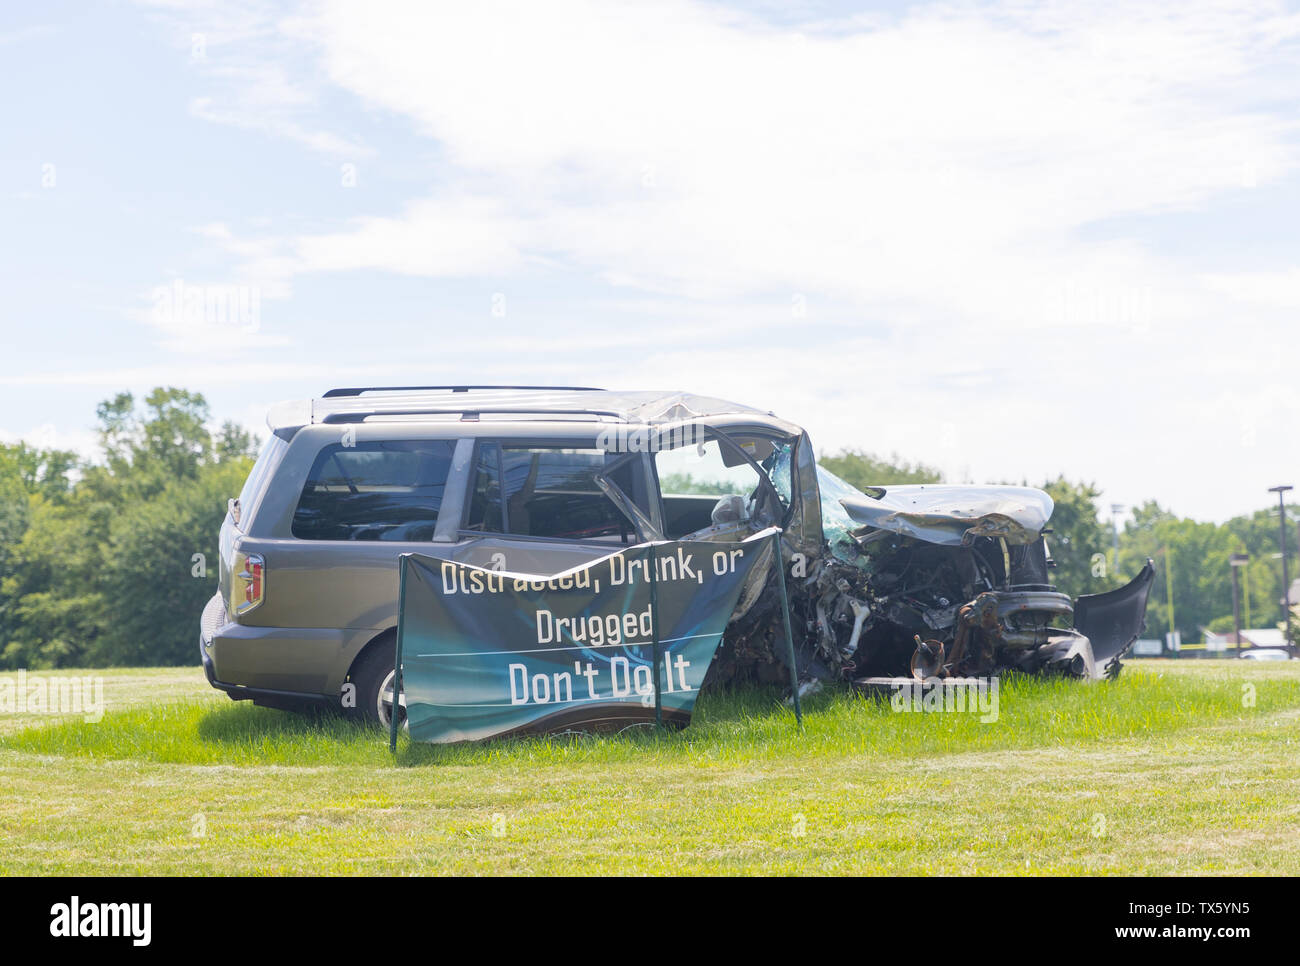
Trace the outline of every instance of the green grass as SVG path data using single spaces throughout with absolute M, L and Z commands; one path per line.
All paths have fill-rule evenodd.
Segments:
M 334 718 L 305 718 L 227 701 L 206 691 L 193 671 L 137 671 L 109 694 L 109 710 L 100 722 L 27 720 L 0 730 L 0 868 L 7 872 L 274 873 L 535 872 L 1176 873 L 1297 873 L 1300 860 L 1300 663 L 1132 662 L 1118 682 L 1095 685 L 1003 678 L 995 724 L 968 713 L 895 714 L 886 703 L 833 692 L 810 701 L 802 733 L 772 691 L 703 697 L 690 729 L 669 733 L 639 731 L 604 737 L 522 739 L 452 747 L 401 744 L 394 760 L 384 735 Z
M 1111 683 L 1088 687 L 1069 681 L 1006 676 L 1000 681 L 998 721 L 984 723 L 978 713 L 898 714 L 884 700 L 862 699 L 842 690 L 809 700 L 803 732 L 797 730 L 791 710 L 781 707 L 776 690 L 704 696 L 690 728 L 676 733 L 637 729 L 614 736 L 520 738 L 454 746 L 411 745 L 403 735 L 396 763 L 406 765 L 574 764 L 641 764 L 656 761 L 696 764 L 730 764 L 847 755 L 931 755 L 1003 749 L 1077 746 L 1129 737 L 1153 738 L 1188 728 L 1258 720 L 1261 714 L 1300 707 L 1300 677 L 1270 680 L 1254 666 L 1255 705 L 1244 708 L 1239 677 L 1176 675 L 1138 669 Z M 384 734 L 336 717 L 292 715 L 250 705 L 193 700 L 132 707 L 93 723 L 76 720 L 30 728 L 3 740 L 3 747 L 49 755 L 138 760 L 173 764 L 290 765 L 392 765 Z
M 118 668 L 89 670 L 29 671 L 30 676 L 95 676 L 103 679 L 105 706 L 117 710 L 164 701 L 187 700 L 210 702 L 225 701 L 224 697 L 209 686 L 202 674 L 187 668 Z M 76 716 L 61 718 L 32 714 L 0 714 L 0 736 L 37 724 L 47 724 L 54 720 L 76 720 Z M 16 680 L 14 672 L 0 672 L 0 676 Z

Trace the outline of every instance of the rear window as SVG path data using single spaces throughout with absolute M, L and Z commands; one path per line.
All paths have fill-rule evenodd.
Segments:
M 319 540 L 428 541 L 432 539 L 450 468 L 454 443 L 450 441 L 400 440 L 327 445 L 317 456 L 303 490 L 293 519 L 292 532 L 296 538 Z
M 288 446 L 285 440 L 272 434 L 263 446 L 257 459 L 238 497 L 240 510 L 238 523 L 242 528 L 247 522 L 270 474 L 274 471 Z

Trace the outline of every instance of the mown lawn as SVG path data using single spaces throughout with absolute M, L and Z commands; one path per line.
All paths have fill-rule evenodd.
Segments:
M 691 728 L 678 733 L 629 733 L 614 737 L 518 740 L 449 748 L 400 744 L 394 760 L 384 735 L 334 719 L 306 718 L 229 702 L 188 668 L 78 673 L 105 677 L 107 712 L 100 721 L 0 715 L 0 871 L 15 873 L 327 874 L 332 873 L 912 873 L 1297 874 L 1300 870 L 1300 663 L 1132 661 L 1118 682 L 1094 685 L 1003 678 L 995 723 L 971 713 L 895 713 L 887 704 L 833 692 L 810 702 L 801 734 L 773 691 L 704 697 Z

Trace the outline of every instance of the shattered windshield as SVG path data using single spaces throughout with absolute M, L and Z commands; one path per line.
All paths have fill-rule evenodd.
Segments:
M 852 548 L 856 546 L 850 535 L 851 530 L 860 529 L 861 525 L 853 520 L 840 502 L 843 497 L 863 497 L 863 493 L 818 463 L 817 470 L 821 501 L 822 521 L 824 534 L 833 551 L 840 555 L 845 547 Z
M 783 505 L 788 508 L 791 504 L 793 491 L 792 465 L 793 443 L 788 441 L 780 444 L 775 444 L 770 455 L 759 463 L 767 474 Z

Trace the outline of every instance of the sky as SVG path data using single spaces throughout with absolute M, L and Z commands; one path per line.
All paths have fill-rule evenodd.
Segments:
M 1300 309 L 1300 9 L 1276 3 L 710 3 L 684 2 L 367 3 L 44 3 L 0 8 L 0 438 L 94 452 L 94 406 L 114 394 L 168 384 L 204 393 L 216 422 L 231 418 L 263 433 L 270 404 L 355 384 L 551 384 L 694 391 L 769 409 L 806 427 L 820 453 L 852 447 L 938 466 L 950 481 L 1038 483 L 1061 474 L 1100 486 L 1102 507 L 1155 501 L 1179 514 L 1218 521 L 1270 505 L 1269 485 L 1300 482 L 1300 387 L 1295 318 Z

